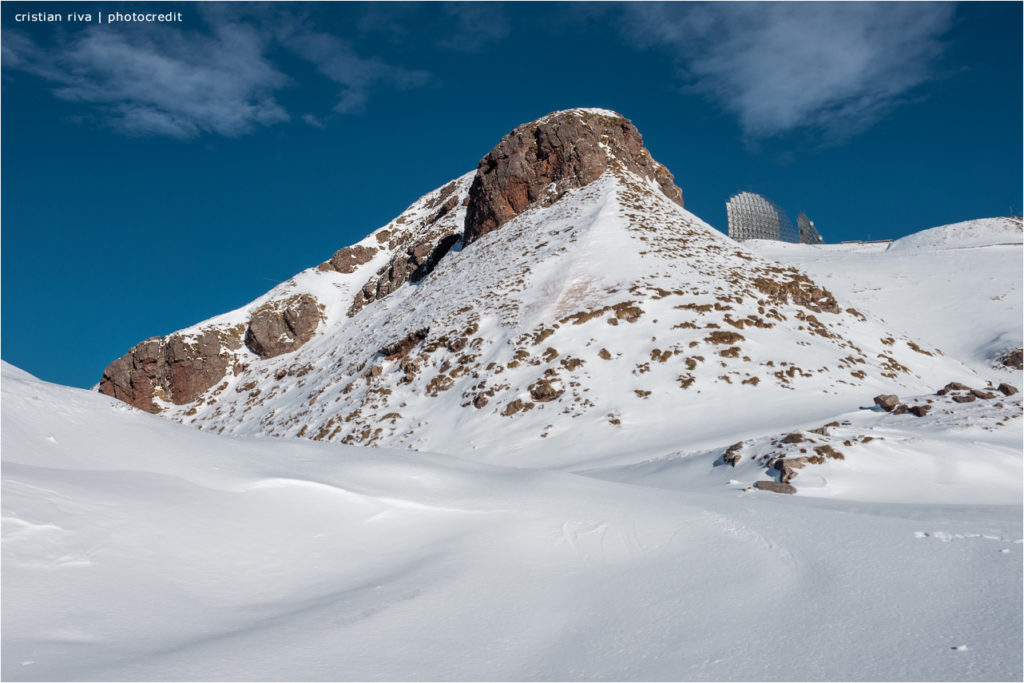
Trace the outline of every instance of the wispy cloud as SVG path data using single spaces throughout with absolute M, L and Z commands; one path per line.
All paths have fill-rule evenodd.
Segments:
M 450 49 L 467 52 L 478 52 L 490 44 L 501 41 L 509 35 L 510 30 L 509 23 L 501 6 L 495 3 L 444 3 L 445 22 L 448 26 L 447 30 L 439 33 L 439 46 Z
M 624 33 L 636 46 L 666 49 L 675 59 L 687 88 L 712 99 L 738 117 L 744 133 L 753 138 L 762 138 L 799 128 L 815 129 L 833 138 L 848 136 L 876 122 L 915 87 L 935 76 L 935 64 L 943 49 L 941 37 L 951 27 L 955 6 L 949 3 L 767 2 L 761 3 L 671 4 L 635 4 L 625 8 Z
M 310 113 L 302 114 L 302 121 L 308 125 L 319 129 L 323 129 L 327 126 L 320 118 L 315 115 Z
M 394 44 L 406 41 L 415 36 L 430 36 L 432 45 L 443 49 L 464 52 L 477 52 L 508 37 L 511 32 L 511 26 L 503 4 L 495 2 L 439 2 L 423 3 L 384 2 L 367 4 L 357 22 L 360 32 Z
M 341 113 L 354 113 L 362 111 L 366 104 L 371 86 L 386 85 L 403 89 L 425 85 L 430 79 L 430 74 L 422 70 L 410 69 L 388 63 L 376 57 L 364 57 L 357 54 L 351 42 L 326 32 L 315 30 L 313 22 L 297 17 L 291 17 L 284 21 L 278 20 L 275 29 L 275 35 L 280 44 L 297 55 L 315 65 L 318 71 L 338 86 L 338 91 L 334 111 Z
M 92 26 L 54 38 L 53 44 L 41 45 L 17 31 L 4 31 L 3 66 L 34 74 L 52 83 L 55 97 L 87 104 L 103 123 L 127 134 L 160 135 L 186 139 L 205 133 L 236 137 L 292 118 L 275 96 L 282 88 L 299 86 L 269 57 L 281 48 L 307 61 L 338 88 L 333 111 L 351 114 L 363 110 L 373 88 L 380 86 L 407 88 L 423 85 L 431 78 L 426 72 L 389 64 L 377 58 L 360 56 L 349 41 L 313 28 L 314 24 L 295 11 L 269 12 L 262 6 L 201 4 L 200 11 L 210 28 L 204 31 L 138 26 L 131 31 L 115 31 L 103 26 Z M 310 125 L 323 126 L 323 118 L 312 114 L 300 118 Z
M 212 34 L 149 30 L 119 32 L 96 26 L 80 31 L 58 44 L 44 48 L 17 34 L 5 35 L 4 62 L 53 82 L 53 94 L 62 99 L 92 104 L 105 122 L 125 132 L 187 138 L 206 132 L 232 137 L 248 133 L 256 127 L 286 121 L 290 115 L 274 100 L 273 91 L 289 80 L 262 56 L 266 40 L 250 28 L 230 24 L 221 26 Z

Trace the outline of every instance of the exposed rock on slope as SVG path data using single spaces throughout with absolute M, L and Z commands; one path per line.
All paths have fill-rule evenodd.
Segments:
M 377 247 L 357 245 L 345 247 L 337 251 L 329 261 L 325 262 L 318 267 L 321 271 L 333 270 L 340 273 L 347 274 L 354 272 L 360 266 L 365 264 L 371 260 L 377 251 Z
M 304 292 L 283 301 L 279 300 L 263 305 L 252 314 L 245 338 L 246 345 L 261 358 L 266 359 L 296 350 L 311 339 L 321 320 L 321 309 L 315 297 Z
M 159 412 L 159 406 L 155 399 L 160 399 L 178 405 L 186 404 L 196 400 L 225 376 L 229 365 L 229 352 L 242 348 L 241 331 L 238 327 L 229 329 L 207 329 L 196 335 L 173 334 L 165 338 L 152 338 L 137 345 L 130 352 L 107 367 L 100 382 L 99 391 L 149 412 Z
M 526 209 L 539 203 L 550 204 L 558 200 L 566 191 L 588 185 L 614 166 L 620 167 L 642 178 L 651 178 L 669 199 L 683 206 L 681 190 L 674 185 L 672 175 L 665 167 L 653 160 L 644 146 L 640 133 L 630 121 L 614 113 L 600 110 L 571 110 L 551 114 L 537 121 L 520 126 L 504 137 L 498 145 L 481 160 L 470 191 L 465 230 L 467 244 L 500 227 Z

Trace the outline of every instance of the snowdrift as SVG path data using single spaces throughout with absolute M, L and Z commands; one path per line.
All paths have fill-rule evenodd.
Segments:
M 850 679 L 1009 680 L 1021 677 L 1021 527 L 1019 506 L 868 504 L 709 487 L 681 492 L 554 472 L 487 466 L 443 456 L 277 439 L 215 436 L 143 413 L 94 393 L 50 385 L 3 365 L 3 677 L 7 680 L 567 680 Z

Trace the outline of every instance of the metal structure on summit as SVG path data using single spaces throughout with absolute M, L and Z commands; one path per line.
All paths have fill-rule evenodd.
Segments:
M 741 192 L 732 196 L 726 204 L 728 219 L 728 235 L 738 241 L 753 239 L 765 239 L 796 243 L 799 239 L 799 234 L 782 208 L 767 198 L 751 192 Z

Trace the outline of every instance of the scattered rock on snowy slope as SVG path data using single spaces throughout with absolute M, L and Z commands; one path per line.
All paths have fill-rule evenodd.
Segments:
M 1005 383 L 1001 383 L 998 387 L 998 391 L 1000 391 L 1004 396 L 1008 396 L 1013 395 L 1018 393 L 1018 389 L 1012 385 Z
M 957 382 L 950 382 L 941 389 L 936 392 L 939 395 L 945 395 L 952 391 L 970 391 L 971 388 L 961 383 Z
M 891 412 L 899 403 L 899 399 L 897 395 L 889 394 L 882 394 L 874 397 L 874 403 L 887 412 Z
M 556 389 L 550 381 L 543 379 L 539 379 L 529 387 L 530 395 L 535 401 L 544 402 L 555 400 L 564 393 L 563 390 Z
M 797 490 L 791 484 L 767 480 L 760 480 L 755 482 L 754 486 L 758 489 L 777 493 L 790 494 L 795 494 Z
M 738 442 L 728 447 L 722 457 L 724 463 L 728 464 L 733 467 L 735 467 L 742 457 L 739 452 L 742 448 L 744 442 Z
M 798 474 L 797 470 L 803 468 L 809 460 L 808 456 L 788 459 L 781 459 L 775 462 L 774 468 L 781 473 L 780 478 L 782 483 L 787 484 Z
M 1008 368 L 1020 370 L 1024 369 L 1024 348 L 1017 348 L 1004 354 L 997 359 L 998 364 Z

